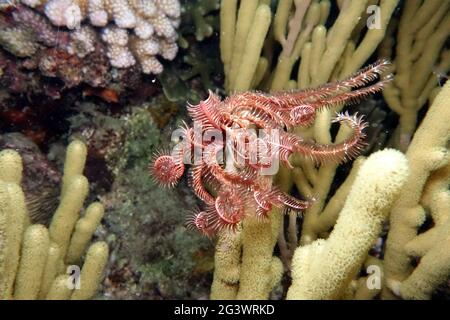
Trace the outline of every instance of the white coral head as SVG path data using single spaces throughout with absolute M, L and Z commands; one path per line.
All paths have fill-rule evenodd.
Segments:
M 111 9 L 113 18 L 116 25 L 121 28 L 135 28 L 137 20 L 136 15 L 130 4 L 127 0 L 116 0 L 111 2 Z
M 132 66 L 136 63 L 135 59 L 130 51 L 129 51 L 127 47 L 117 46 L 109 46 L 108 50 L 107 55 L 110 60 L 111 65 L 117 68 L 127 68 Z
M 181 9 L 180 2 L 177 0 L 156 0 L 156 3 L 158 7 L 159 8 L 168 16 L 172 18 L 178 18 L 180 15 Z
M 109 44 L 120 46 L 126 46 L 128 43 L 128 33 L 126 29 L 121 29 L 116 27 L 113 27 L 109 28 L 104 28 L 102 34 L 102 40 Z
M 175 42 L 161 41 L 160 48 L 161 46 L 161 55 L 162 55 L 164 59 L 171 60 L 173 60 L 176 56 L 178 52 L 178 46 Z
M 89 18 L 92 25 L 102 27 L 102 26 L 106 26 L 108 22 L 108 16 L 106 11 L 102 10 L 99 10 L 92 12 L 89 14 Z
M 79 27 L 82 19 L 82 15 L 80 7 L 72 0 L 51 0 L 46 3 L 44 11 L 46 15 L 54 25 L 59 26 L 63 26 L 72 29 Z
M 71 5 L 66 9 L 64 13 L 64 17 L 66 21 L 66 24 L 67 28 L 72 29 L 79 29 L 81 23 L 82 17 L 80 8 L 75 4 Z
M 159 74 L 163 71 L 163 67 L 161 63 L 153 56 L 148 56 L 146 57 L 140 61 L 143 72 L 147 74 Z

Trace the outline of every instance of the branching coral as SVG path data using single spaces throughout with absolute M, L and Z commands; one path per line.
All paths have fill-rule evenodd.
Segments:
M 323 84 L 331 78 L 344 78 L 359 69 L 375 50 L 383 38 L 390 18 L 399 0 L 384 0 L 379 3 L 380 18 L 375 27 L 368 30 L 362 39 L 359 32 L 367 20 L 360 17 L 367 12 L 369 1 L 341 1 L 339 15 L 328 31 L 325 26 L 329 19 L 330 1 L 299 1 L 278 1 L 273 22 L 273 34 L 269 34 L 267 26 L 271 20 L 270 10 L 265 1 L 243 1 L 237 8 L 237 1 L 223 1 L 221 9 L 221 53 L 227 78 L 226 83 L 228 91 L 247 90 L 262 84 L 265 89 L 276 90 L 298 87 L 303 88 Z M 290 79 L 295 64 L 301 59 L 299 73 L 295 83 Z M 277 58 L 273 49 L 275 39 L 281 46 L 281 52 Z M 266 47 L 254 46 L 252 40 L 265 41 Z M 251 54 L 252 61 L 258 61 L 257 65 L 245 63 L 250 60 L 243 60 Z M 269 67 L 276 58 L 277 63 L 272 75 Z M 370 1 L 370 5 L 378 2 Z
M 297 227 L 300 219 L 292 212 L 286 222 L 271 221 L 272 228 L 263 225 L 268 221 L 260 221 L 259 232 L 251 239 L 245 239 L 246 219 L 238 237 L 231 237 L 221 234 L 216 250 L 216 269 L 211 298 L 237 298 L 242 288 L 237 275 L 252 275 L 254 293 L 245 297 L 269 297 L 270 288 L 259 283 L 270 283 L 272 276 L 267 267 L 272 259 L 274 242 L 263 241 L 256 245 L 254 239 L 271 239 L 278 233 L 278 246 L 285 270 L 293 275 L 293 284 L 289 292 L 290 298 L 374 298 L 384 286 L 382 298 L 392 297 L 391 291 L 404 298 L 430 298 L 437 285 L 443 283 L 448 276 L 448 255 L 443 252 L 448 247 L 446 233 L 447 220 L 441 212 L 448 212 L 448 173 L 445 164 L 449 138 L 445 126 L 446 112 L 441 110 L 441 118 L 437 120 L 435 110 L 443 107 L 448 88 L 436 99 L 425 119 L 407 153 L 408 164 L 399 152 L 385 151 L 372 157 L 380 161 L 369 162 L 365 167 L 363 159 L 358 159 L 344 182 L 336 186 L 334 179 L 338 165 L 333 163 L 315 163 L 294 155 L 289 158 L 294 170 L 280 169 L 276 179 L 279 187 L 290 192 L 294 186 L 300 194 L 317 199 L 304 211 L 301 228 Z M 257 88 L 275 92 L 281 89 L 314 88 L 332 80 L 343 79 L 366 62 L 385 38 L 381 50 L 383 57 L 392 57 L 386 49 L 392 44 L 391 35 L 395 28 L 395 22 L 390 23 L 399 1 L 293 1 L 279 1 L 273 19 L 266 1 L 235 1 L 221 1 L 221 54 L 226 77 L 226 89 L 231 93 Z M 398 46 L 396 66 L 403 65 L 401 70 L 394 68 L 399 76 L 384 96 L 392 108 L 392 99 L 407 101 L 392 94 L 395 87 L 401 84 L 399 93 L 411 103 L 423 105 L 428 96 L 436 97 L 436 82 L 432 75 L 434 62 L 439 61 L 438 54 L 442 50 L 438 72 L 446 73 L 446 49 L 441 50 L 448 31 L 446 20 L 448 2 L 429 1 L 411 1 L 402 4 L 403 26 L 399 30 Z M 305 128 L 294 127 L 291 133 L 324 144 L 338 144 L 350 135 L 345 126 L 341 126 L 334 138 L 330 132 L 332 119 L 330 110 L 326 109 L 316 113 L 312 126 Z M 394 183 L 387 189 L 380 186 L 371 192 L 375 206 L 365 211 L 362 206 L 371 206 L 372 197 L 357 195 L 369 188 L 362 180 L 378 178 L 376 174 L 363 174 L 372 164 L 383 167 L 383 156 L 393 160 L 392 167 L 386 166 L 378 171 L 386 173 L 386 178 L 373 183 Z M 382 222 L 394 202 L 385 257 L 381 260 L 383 250 L 380 235 Z M 250 240 L 259 250 L 258 263 L 243 265 L 244 257 L 251 246 Z M 417 236 L 417 229 L 423 225 L 428 210 L 435 225 L 429 230 Z M 358 215 L 351 219 L 349 213 L 355 206 L 362 207 L 358 211 L 370 214 L 369 223 Z M 416 65 L 421 79 L 413 83 L 412 76 L 406 78 L 401 75 L 413 75 Z M 335 10 L 334 4 L 340 7 L 336 18 L 329 15 L 330 9 Z M 410 257 L 422 257 L 415 270 Z M 378 276 L 365 276 L 366 270 L 379 270 Z M 367 284 L 375 277 L 378 284 L 371 289 Z M 234 270 L 230 279 L 224 275 L 226 269 Z M 234 249 L 227 255 L 221 248 L 228 246 Z M 339 111 L 343 105 L 338 103 L 332 108 Z M 441 241 L 442 247 L 435 246 L 435 241 Z M 384 194 L 381 202 L 375 197 Z M 406 178 L 405 188 L 399 190 Z M 423 95 L 425 100 L 413 98 Z M 293 68 L 298 64 L 298 74 Z M 366 256 L 371 249 L 373 255 Z M 430 173 L 437 170 L 429 179 Z M 415 120 L 410 132 L 414 130 Z
M 331 5 L 330 1 L 279 1 L 273 18 L 272 29 L 266 28 L 272 15 L 258 16 L 270 9 L 265 1 L 254 1 L 242 2 L 238 9 L 236 1 L 223 1 L 221 11 L 221 52 L 226 78 L 226 87 L 229 92 L 260 88 L 270 91 L 285 89 L 305 89 L 317 87 L 329 81 L 343 79 L 361 67 L 368 58 L 372 55 L 383 38 L 389 21 L 398 1 L 338 1 L 339 13 L 336 18 L 329 16 Z M 281 185 L 291 191 L 293 183 L 299 193 L 316 200 L 304 213 L 300 243 L 305 246 L 319 237 L 325 237 L 334 224 L 356 174 L 359 164 L 334 196 L 328 199 L 338 163 L 321 163 L 319 167 L 312 161 L 293 155 L 290 160 L 294 167 L 292 174 L 282 168 L 279 173 Z M 339 144 L 351 135 L 347 126 L 342 126 L 333 140 L 330 132 L 332 121 L 332 111 L 328 109 L 318 111 L 310 127 L 305 128 L 293 127 L 292 133 L 321 144 Z M 287 240 L 285 237 L 284 224 L 279 224 L 280 232 L 278 242 L 285 268 L 289 269 L 290 259 L 298 244 L 298 216 L 291 212 L 287 228 Z M 376 26 L 362 33 L 369 20 L 360 18 L 367 13 L 368 5 L 378 5 L 376 8 L 380 14 L 376 20 Z M 264 46 L 245 46 L 252 41 L 264 41 Z M 339 111 L 344 105 L 330 101 L 334 111 Z M 242 63 L 247 55 L 251 61 L 258 61 L 257 65 Z M 278 56 L 275 48 L 279 45 L 281 51 Z M 298 64 L 298 72 L 293 68 Z
M 192 26 L 193 24 L 195 26 L 195 30 L 194 34 L 197 41 L 201 41 L 208 37 L 212 36 L 217 25 L 217 20 L 213 12 L 219 9 L 220 5 L 220 0 L 183 0 L 182 3 L 183 19 L 186 23 L 186 30 L 181 29 L 181 33 L 193 33 Z M 184 47 L 183 48 L 187 47 L 187 43 Z
M 448 208 L 449 200 L 448 195 L 449 175 L 448 170 L 449 156 L 448 143 L 450 139 L 450 130 L 448 121 L 441 121 L 449 118 L 450 81 L 447 82 L 426 114 L 425 118 L 416 132 L 406 154 L 410 164 L 411 175 L 392 211 L 390 221 L 390 229 L 386 245 L 385 263 L 386 285 L 395 293 L 406 298 L 429 298 L 433 290 L 449 276 L 448 263 Z M 425 221 L 428 210 L 435 225 L 424 233 L 417 235 L 419 228 Z M 410 258 L 416 256 L 423 257 L 415 270 L 412 265 Z M 385 298 L 390 296 L 389 290 L 384 290 Z
M 39 224 L 30 224 L 25 203 L 25 198 L 20 185 L 22 174 L 22 162 L 18 153 L 12 150 L 5 150 L 0 153 L 0 253 L 0 299 L 89 299 L 94 296 L 102 279 L 102 274 L 108 258 L 108 248 L 106 243 L 100 241 L 93 244 L 88 248 L 83 265 L 79 267 L 83 253 L 103 215 L 103 206 L 99 203 L 93 203 L 88 207 L 84 216 L 80 219 L 80 212 L 88 191 L 88 182 L 82 174 L 86 157 L 86 146 L 79 141 L 74 141 L 68 147 L 64 171 L 60 203 L 55 213 L 49 228 Z M 81 274 L 65 274 L 67 268 L 73 272 L 81 268 Z
M 189 176 L 194 192 L 207 205 L 189 218 L 189 226 L 209 236 L 218 235 L 211 299 L 269 299 L 283 276 L 293 279 L 289 289 L 287 281 L 282 283 L 289 299 L 356 299 L 384 298 L 430 299 L 438 286 L 449 278 L 449 82 L 441 90 L 438 77 L 448 72 L 449 1 L 421 0 L 222 0 L 220 10 L 220 53 L 224 65 L 226 99 L 210 91 L 209 98 L 187 108 L 194 126 L 183 125 L 174 135 L 181 140 L 172 153 L 161 152 L 153 160 L 151 171 L 158 182 L 173 187 L 185 173 L 185 164 L 195 162 Z M 64 65 L 78 84 L 82 78 L 74 63 L 104 51 L 113 66 L 123 69 L 139 63 L 144 72 L 157 73 L 162 70 L 154 55 L 161 53 L 161 42 L 175 55 L 175 37 L 170 36 L 177 26 L 178 14 L 170 10 L 162 15 L 170 21 L 170 28 L 151 31 L 143 18 L 153 7 L 123 0 L 112 1 L 51 0 L 42 6 L 38 1 L 28 0 L 1 20 L 0 45 L 15 55 L 23 57 L 28 65 L 38 65 L 31 59 L 42 52 L 55 52 L 59 58 L 70 62 Z M 0 229 L 0 236 L 9 239 L 0 250 L 15 258 L 6 260 L 0 256 L 0 268 L 15 271 L 15 298 L 27 297 L 24 283 L 30 283 L 31 295 L 49 292 L 47 298 L 80 298 L 87 295 L 83 290 L 71 293 L 65 284 L 68 279 L 56 261 L 61 261 L 61 250 L 67 263 L 81 260 L 82 253 L 103 213 L 101 206 L 90 206 L 83 218 L 67 215 L 69 231 L 61 229 L 61 212 L 69 208 L 78 211 L 82 207 L 68 198 L 70 189 L 85 193 L 85 183 L 75 170 L 71 179 L 70 169 L 63 179 L 62 201 L 49 230 L 41 226 L 12 221 L 16 233 L 7 228 Z M 137 225 L 129 223 L 131 229 L 155 232 L 143 241 L 142 249 L 158 244 L 157 256 L 126 260 L 132 265 L 140 261 L 143 281 L 159 282 L 154 286 L 162 295 L 180 295 L 180 291 L 167 289 L 172 281 L 181 281 L 179 267 L 189 273 L 195 263 L 190 261 L 193 248 L 186 250 L 184 242 L 195 243 L 178 223 L 179 210 L 171 210 L 185 202 L 167 202 L 162 190 L 140 175 L 153 145 L 148 138 L 126 143 L 126 176 L 118 180 L 109 203 L 128 219 L 131 213 Z M 399 125 L 393 138 L 394 146 L 405 152 L 384 150 L 354 161 L 351 171 L 348 166 L 339 169 L 339 163 L 353 158 L 362 150 L 366 123 L 341 111 L 346 105 L 379 91 L 391 79 L 381 77 L 388 60 L 382 60 L 349 78 L 366 63 L 369 63 L 380 44 L 378 56 L 394 60 L 394 82 L 390 81 L 383 98 L 399 116 Z M 197 40 L 213 32 L 211 17 L 204 17 L 217 8 L 217 1 L 199 0 L 186 6 L 196 27 Z M 83 288 L 92 294 L 101 273 L 100 265 L 89 259 L 106 250 L 103 244 L 90 246 L 81 277 L 91 273 L 96 279 Z M 5 170 L 0 196 L 15 197 L 22 202 L 17 182 L 20 179 L 13 170 Z M 53 53 L 39 59 L 39 66 L 47 75 L 64 74 Z M 32 30 L 48 16 L 54 25 L 62 26 L 58 43 L 54 43 L 55 28 L 47 24 L 38 34 Z M 187 55 L 184 60 L 200 72 L 205 83 L 210 72 L 193 63 Z M 141 193 L 151 194 L 138 210 L 134 203 Z M 173 256 L 173 252 L 184 252 L 174 267 L 172 257 L 161 263 L 161 257 Z M 47 290 L 31 278 L 32 272 L 41 273 Z M 277 139 L 273 135 L 257 135 L 256 130 L 277 132 Z M 159 137 L 150 121 L 146 133 Z M 95 41 L 97 27 L 102 27 L 101 41 Z M 131 247 L 133 241 L 120 239 L 120 245 Z M 283 166 L 271 171 L 278 157 Z M 132 194 L 127 186 L 140 189 L 140 193 Z M 158 5 L 174 1 L 144 1 Z M 145 110 L 140 118 L 144 123 L 149 116 Z M 169 249 L 159 244 L 171 239 Z M 26 221 L 26 208 L 18 208 Z M 22 251 L 17 248 L 23 231 Z M 30 270 L 29 261 L 34 261 L 36 268 Z M 0 226 L 8 226 L 0 215 Z M 429 102 L 427 114 L 421 108 Z M 423 122 L 414 133 L 418 120 Z M 384 108 L 382 99 L 375 103 Z
M 450 69 L 450 51 L 446 43 L 450 34 L 450 1 L 441 1 L 429 0 L 427 1 L 406 1 L 400 19 L 391 21 L 387 35 L 383 41 L 379 51 L 380 56 L 393 60 L 395 76 L 395 81 L 390 84 L 383 93 L 390 108 L 400 115 L 399 126 L 394 137 L 394 145 L 405 152 L 411 140 L 417 124 L 418 113 L 428 101 L 432 101 L 439 88 L 439 77 L 446 74 Z
M 3 32 L 0 40 L 4 48 L 20 56 L 32 56 L 36 51 L 36 46 L 40 43 L 46 46 L 59 48 L 67 54 L 74 55 L 82 58 L 94 52 L 98 51 L 96 42 L 101 38 L 106 46 L 106 54 L 112 67 L 129 68 L 138 62 L 143 72 L 157 74 L 162 72 L 163 66 L 155 56 L 160 55 L 165 59 L 172 60 L 176 56 L 178 49 L 176 42 L 178 36 L 176 31 L 180 22 L 180 4 L 178 0 L 158 0 L 130 1 L 124 0 L 104 1 L 100 0 L 85 1 L 67 0 L 31 1 L 25 0 L 21 3 L 35 9 L 24 8 L 20 4 L 13 10 L 12 15 L 18 27 L 13 26 Z M 68 31 L 53 31 L 49 25 L 44 28 L 28 28 L 33 26 L 44 25 L 42 15 L 46 16 L 54 27 L 67 27 Z M 28 21 L 25 16 L 34 17 Z M 97 32 L 96 27 L 103 28 Z
M 374 153 L 366 160 L 359 170 L 332 232 L 326 240 L 320 239 L 299 248 L 295 252 L 292 265 L 292 271 L 293 282 L 288 292 L 287 299 L 331 299 L 342 298 L 351 281 L 356 275 L 367 256 L 367 253 L 381 231 L 382 225 L 407 178 L 409 172 L 407 160 L 401 152 L 393 150 L 385 150 Z
M 279 1 L 273 23 L 273 36 L 255 25 L 250 28 L 255 35 L 255 29 L 261 31 L 258 37 L 265 40 L 264 49 L 259 48 L 243 47 L 249 40 L 250 33 L 244 23 L 255 23 L 260 20 L 254 18 L 254 10 L 247 10 L 244 1 L 238 11 L 236 6 L 231 6 L 231 2 L 224 3 L 222 8 L 225 19 L 221 20 L 221 30 L 229 30 L 221 37 L 221 52 L 227 79 L 226 83 L 229 91 L 242 90 L 257 87 L 272 90 L 315 87 L 333 79 L 341 79 L 356 71 L 374 52 L 386 32 L 386 27 L 398 1 L 381 1 L 377 9 L 381 12 L 376 28 L 370 28 L 362 38 L 360 32 L 368 20 L 359 18 L 367 11 L 368 4 L 377 4 L 377 1 L 346 1 L 338 2 L 340 9 L 339 15 L 334 21 L 329 15 L 331 5 L 329 1 Z M 332 163 L 315 168 L 313 163 L 308 161 L 297 162 L 294 174 L 296 187 L 303 194 L 318 199 L 306 212 L 302 235 L 302 243 L 309 243 L 335 223 L 331 219 L 327 225 L 320 224 L 318 219 L 324 209 L 325 201 L 338 166 Z M 333 143 L 330 131 L 332 115 L 330 110 L 322 110 L 316 116 L 314 125 L 306 130 L 295 128 L 295 132 L 321 143 L 329 144 Z M 242 51 L 252 55 L 254 60 L 260 59 L 258 65 L 251 70 L 245 65 L 240 65 Z M 236 76 L 234 69 L 239 70 L 239 79 L 247 77 L 253 80 L 235 88 Z M 335 139 L 336 143 L 346 139 L 346 127 L 342 127 Z M 281 52 L 277 58 L 275 54 L 273 38 L 281 45 Z M 294 65 L 300 60 L 298 74 L 295 80 L 291 78 Z M 289 246 L 295 249 L 297 236 L 291 234 Z M 290 218 L 290 230 L 296 230 L 296 216 Z M 274 59 L 278 61 L 272 73 L 269 67 Z M 263 7 L 265 3 L 256 1 L 253 5 Z M 332 217 L 340 210 L 330 208 Z M 339 110 L 343 106 L 338 104 L 335 110 Z M 332 26 L 327 31 L 325 24 Z

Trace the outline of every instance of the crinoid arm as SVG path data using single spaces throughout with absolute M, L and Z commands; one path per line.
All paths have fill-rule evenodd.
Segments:
M 245 208 L 246 198 L 241 195 L 236 188 L 234 188 L 226 185 L 221 187 L 216 198 L 213 206 L 207 206 L 208 218 L 211 224 L 211 228 L 216 232 L 224 229 L 235 230 L 240 223 L 244 218 L 246 213 Z
M 189 230 L 195 230 L 208 237 L 212 237 L 214 233 L 211 222 L 210 215 L 207 211 L 203 211 L 196 209 L 188 214 L 186 221 L 186 228 Z
M 376 62 L 360 70 L 354 74 L 343 80 L 325 84 L 316 88 L 315 90 L 322 90 L 327 92 L 326 96 L 332 96 L 338 93 L 348 91 L 348 89 L 354 89 L 363 87 L 381 78 L 381 75 L 387 71 L 391 65 L 390 61 L 386 59 L 381 59 Z M 384 79 L 392 77 L 391 75 L 387 75 Z
M 329 162 L 342 163 L 355 158 L 361 151 L 364 146 L 366 145 L 364 141 L 365 135 L 364 130 L 367 126 L 367 123 L 363 121 L 363 117 L 356 114 L 352 116 L 347 113 L 339 113 L 332 122 L 338 122 L 349 126 L 353 131 L 352 135 L 340 143 L 334 144 L 318 144 L 302 140 L 298 140 L 294 147 L 294 151 L 299 153 L 304 156 L 310 157 L 314 161 L 319 164 L 321 164 Z
M 189 114 L 193 121 L 198 123 L 205 127 L 212 127 L 217 129 L 221 129 L 222 124 L 221 105 L 221 101 L 219 97 L 210 90 L 208 92 L 209 94 L 208 98 L 197 105 L 192 105 L 188 103 L 187 109 Z
M 392 79 L 391 75 L 385 76 L 383 80 L 379 81 L 378 83 L 367 88 L 362 88 L 377 80 L 381 79 L 381 75 L 388 70 L 391 63 L 385 59 L 381 59 L 347 78 L 343 80 L 325 84 L 315 88 L 301 90 L 283 91 L 275 93 L 274 96 L 281 100 L 284 108 L 291 109 L 299 105 L 308 104 L 318 109 L 330 106 L 338 102 L 331 103 L 329 99 L 336 101 L 345 102 L 344 97 L 353 97 L 354 100 L 357 97 L 363 97 L 371 93 L 381 90 L 386 83 Z M 348 96 L 348 94 L 352 89 L 356 89 L 352 95 Z M 322 102 L 330 102 L 325 104 Z
M 182 155 L 177 153 L 172 154 L 167 151 L 161 151 L 154 154 L 153 159 L 150 164 L 149 169 L 150 174 L 155 182 L 164 187 L 174 187 L 178 183 L 184 172 L 185 167 L 182 161 Z
M 365 145 L 364 141 L 365 135 L 364 130 L 368 124 L 363 121 L 363 117 L 358 117 L 357 115 L 351 116 L 347 113 L 337 115 L 333 122 L 337 122 L 342 123 L 350 127 L 353 131 L 352 135 L 342 142 L 335 144 L 318 144 L 312 141 L 305 140 L 293 134 L 287 133 L 283 133 L 280 138 L 279 153 L 280 161 L 290 168 L 293 168 L 288 158 L 294 153 L 298 153 L 303 156 L 309 158 L 318 164 L 330 162 L 342 163 L 356 157 Z
M 261 92 L 251 91 L 229 97 L 226 101 L 226 104 L 230 106 L 230 110 L 232 113 L 248 119 L 256 124 L 260 128 L 276 128 L 283 127 L 285 124 L 284 116 L 281 103 L 277 97 L 269 96 Z
M 289 122 L 289 124 L 294 125 L 300 125 L 306 127 L 312 125 L 315 119 L 316 112 L 316 108 L 311 105 L 306 104 L 302 105 L 299 105 L 294 107 L 290 112 Z
M 207 174 L 206 173 L 206 167 L 203 163 L 199 165 L 194 165 L 191 171 L 189 182 L 189 183 L 197 197 L 207 204 L 211 205 L 215 203 L 215 199 L 214 198 L 206 189 L 204 185 L 203 179 L 203 175 Z
M 308 200 L 301 200 L 289 195 L 281 190 L 276 186 L 272 186 L 268 191 L 260 190 L 256 190 L 252 193 L 257 206 L 266 211 L 270 210 L 274 206 L 278 208 L 288 207 L 292 210 L 297 211 L 302 211 L 310 207 L 314 199 Z
M 392 80 L 392 77 L 389 76 L 384 79 L 372 85 L 353 91 L 348 92 L 340 93 L 332 97 L 326 98 L 312 104 L 320 108 L 328 108 L 335 105 L 354 104 L 358 103 L 370 95 L 378 92 L 382 90 L 386 85 L 386 84 Z

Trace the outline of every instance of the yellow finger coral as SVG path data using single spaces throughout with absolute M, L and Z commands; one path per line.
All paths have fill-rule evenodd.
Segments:
M 22 163 L 19 155 L 15 152 L 11 150 L 7 150 L 0 153 L 0 189 L 0 299 L 8 299 L 12 298 L 16 270 L 18 268 L 20 256 L 20 249 L 22 241 L 22 237 L 28 221 L 24 195 L 18 184 L 20 183 L 22 171 Z
M 281 212 L 272 212 L 269 219 L 265 222 L 253 217 L 248 217 L 244 220 L 243 227 L 243 250 L 240 277 L 239 290 L 237 295 L 237 299 L 268 299 L 273 287 L 281 277 L 282 269 L 280 271 L 278 262 L 274 262 L 273 249 L 276 243 L 282 219 Z M 274 274 L 273 271 L 278 272 Z
M 108 245 L 104 242 L 97 242 L 92 245 L 88 249 L 83 267 L 81 271 L 80 280 L 79 278 L 80 284 L 78 290 L 74 290 L 71 296 L 71 300 L 78 300 L 89 299 L 93 297 L 97 290 L 99 284 L 102 278 L 103 269 L 106 265 L 108 257 Z
M 242 245 L 241 240 L 241 230 L 238 230 L 234 233 L 226 232 L 222 232 L 219 236 L 218 242 L 216 246 L 215 259 L 215 265 L 214 280 L 212 284 L 210 298 L 214 300 L 228 300 L 235 299 L 239 288 L 240 266 L 240 261 Z
M 60 204 L 55 213 L 49 228 L 39 224 L 29 225 L 24 195 L 20 186 L 22 170 L 22 162 L 19 154 L 12 150 L 5 150 L 0 153 L 0 299 L 88 299 L 94 296 L 102 278 L 102 274 L 108 258 L 108 248 L 105 242 L 98 242 L 89 247 L 81 273 L 65 274 L 67 265 L 71 265 L 70 270 L 80 270 L 75 264 L 80 260 L 87 245 L 100 221 L 103 214 L 103 206 L 99 203 L 92 204 L 88 209 L 84 217 L 78 218 L 88 191 L 88 181 L 82 174 L 86 157 L 86 147 L 81 141 L 74 141 L 69 145 L 66 158 Z M 70 285 L 82 279 L 82 283 L 79 287 Z
M 244 220 L 243 227 L 244 231 L 240 230 L 234 234 L 224 232 L 220 235 L 219 240 L 216 246 L 214 279 L 211 290 L 211 299 L 268 299 L 270 294 L 273 289 L 280 281 L 284 270 L 283 265 L 279 258 L 273 256 L 273 247 L 277 239 L 282 219 L 281 212 L 273 212 L 268 221 L 261 221 L 256 218 L 248 217 Z
M 319 239 L 309 245 L 298 248 L 294 255 L 292 265 L 292 284 L 287 294 L 287 299 L 334 299 L 342 297 L 354 277 L 366 258 L 368 251 L 375 241 L 381 231 L 382 224 L 408 176 L 409 171 L 407 161 L 402 153 L 394 150 L 384 150 L 372 154 L 364 163 L 356 176 L 355 181 L 335 226 L 328 239 Z
M 104 214 L 104 209 L 101 203 L 96 202 L 91 204 L 86 210 L 85 216 L 78 220 L 76 225 L 75 230 L 72 236 L 66 259 L 69 264 L 77 263 L 80 259 L 88 243 L 92 237 Z
M 428 100 L 432 100 L 435 90 L 439 85 L 439 80 L 435 73 L 447 74 L 450 69 L 450 51 L 445 45 L 450 33 L 450 1 L 430 0 L 427 1 L 405 1 L 402 15 L 398 22 L 398 28 L 397 35 L 394 34 L 397 20 L 392 23 L 380 49 L 380 55 L 386 58 L 393 59 L 395 75 L 394 80 L 387 86 L 383 92 L 384 97 L 390 108 L 400 116 L 399 125 L 394 135 L 394 146 L 405 152 L 411 140 L 417 124 L 418 114 Z
M 444 198 L 434 198 L 434 208 L 431 208 L 436 225 L 433 229 L 445 224 L 445 218 L 448 214 L 445 195 L 448 189 L 448 179 L 445 174 L 439 174 L 433 178 L 434 173 L 447 166 L 449 159 L 448 142 L 450 138 L 450 130 L 449 121 L 442 121 L 442 119 L 450 119 L 450 110 L 448 102 L 450 98 L 450 83 L 448 80 L 432 104 L 420 126 L 417 130 L 406 154 L 410 165 L 411 175 L 402 191 L 401 196 L 393 208 L 390 219 L 390 230 L 387 237 L 385 257 L 386 284 L 395 294 L 400 294 L 399 290 L 400 284 L 410 276 L 414 269 L 411 263 L 411 257 L 418 253 L 422 255 L 430 248 L 422 247 L 423 241 L 412 241 L 417 237 L 418 229 L 425 221 L 426 217 L 424 207 L 431 194 L 438 196 L 444 192 Z M 426 191 L 428 183 L 436 183 L 431 180 L 438 180 L 437 187 L 433 193 Z M 389 296 L 388 290 L 384 290 L 384 298 Z M 421 238 L 428 237 L 422 234 Z
M 14 292 L 14 299 L 25 300 L 37 299 L 40 290 L 42 277 L 46 263 L 50 242 L 48 229 L 41 225 L 32 225 L 26 229 L 25 234 L 24 234 L 19 267 L 17 271 Z

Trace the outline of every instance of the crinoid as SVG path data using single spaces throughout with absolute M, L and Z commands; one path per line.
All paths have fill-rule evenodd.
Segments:
M 165 186 L 174 186 L 183 174 L 185 164 L 193 164 L 190 173 L 190 183 L 194 192 L 206 205 L 204 210 L 193 213 L 188 220 L 189 226 L 209 236 L 224 228 L 234 230 L 247 214 L 254 214 L 262 219 L 266 218 L 272 207 L 284 208 L 300 211 L 310 206 L 313 199 L 300 200 L 285 193 L 272 184 L 272 177 L 277 171 L 279 163 L 292 168 L 288 158 L 294 153 L 313 159 L 318 165 L 331 160 L 340 163 L 355 157 L 364 145 L 364 129 L 366 125 L 360 116 L 351 116 L 347 113 L 338 114 L 334 121 L 348 125 L 354 132 L 347 140 L 337 144 L 325 145 L 306 140 L 289 132 L 293 126 L 310 126 L 314 121 L 317 110 L 341 104 L 354 103 L 365 97 L 382 89 L 390 77 L 380 80 L 381 75 L 389 65 L 388 61 L 382 60 L 360 71 L 347 79 L 307 90 L 278 92 L 270 95 L 260 92 L 247 92 L 234 94 L 223 100 L 210 91 L 209 97 L 197 105 L 188 105 L 188 112 L 194 123 L 192 127 L 185 125 L 177 131 L 176 135 L 180 140 L 171 153 L 166 152 L 155 155 L 150 170 L 156 181 Z

